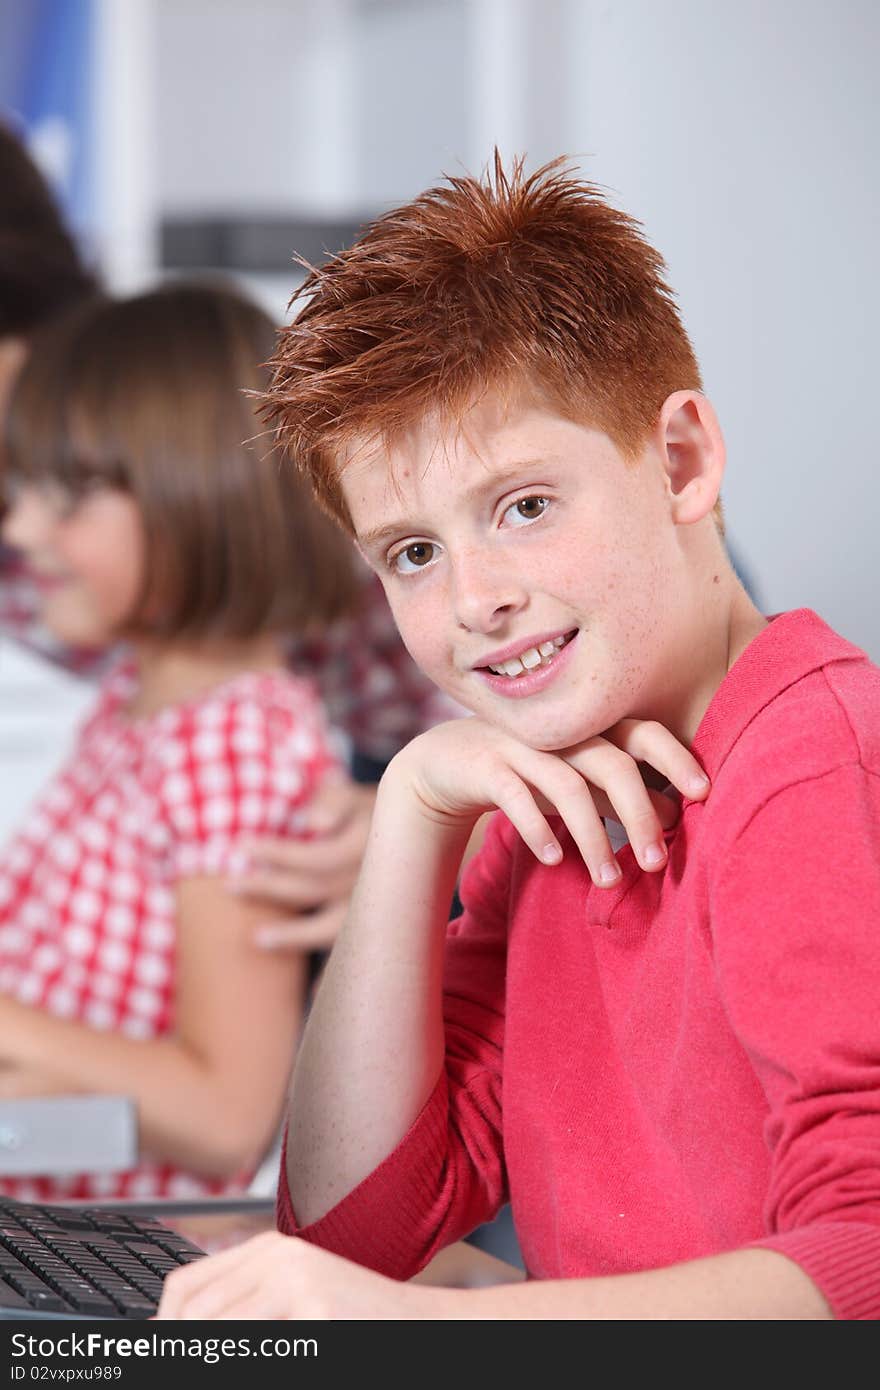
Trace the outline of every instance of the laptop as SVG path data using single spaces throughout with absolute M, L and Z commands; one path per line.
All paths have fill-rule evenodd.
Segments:
M 146 1319 L 156 1312 L 165 1276 L 172 1270 L 274 1225 L 274 1198 L 249 1195 L 227 1198 L 122 1200 L 109 1203 L 60 1202 L 52 1206 L 0 1197 L 0 1319 Z M 137 1157 L 137 1126 L 134 1102 L 123 1096 L 77 1095 L 0 1101 L 0 1177 L 120 1172 L 134 1165 Z
M 38 1205 L 0 1197 L 0 1319 L 149 1319 L 156 1311 L 167 1272 L 205 1256 L 203 1249 L 150 1214 L 127 1215 L 123 1208 Z
M 149 1319 L 157 1310 L 165 1276 L 172 1270 L 200 1259 L 211 1251 L 184 1233 L 188 1227 L 210 1246 L 219 1235 L 221 1245 L 240 1240 L 275 1223 L 273 1199 L 222 1198 L 193 1201 L 137 1202 L 90 1206 L 83 1204 L 44 1205 L 0 1197 L 0 1320 L 55 1319 Z

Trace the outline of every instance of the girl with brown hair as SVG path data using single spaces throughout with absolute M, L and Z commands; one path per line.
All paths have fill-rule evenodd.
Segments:
M 118 303 L 94 297 L 55 321 L 38 337 L 17 381 L 7 418 L 4 541 L 19 550 L 41 595 L 42 621 L 61 642 L 82 649 L 125 643 L 125 656 L 108 673 L 73 753 L 0 858 L 0 1095 L 17 1096 L 78 1091 L 128 1094 L 137 1104 L 141 1155 L 136 1169 L 119 1175 L 3 1181 L 2 1190 L 21 1198 L 179 1196 L 243 1189 L 277 1130 L 306 989 L 305 957 L 268 955 L 254 946 L 252 927 L 266 908 L 227 891 L 226 881 L 245 837 L 301 835 L 305 808 L 336 765 L 320 705 L 310 686 L 286 669 L 281 634 L 319 632 L 346 610 L 352 592 L 347 543 L 315 509 L 293 468 L 263 443 L 247 392 L 265 385 L 259 367 L 274 348 L 274 327 L 258 308 L 219 285 L 177 284 Z

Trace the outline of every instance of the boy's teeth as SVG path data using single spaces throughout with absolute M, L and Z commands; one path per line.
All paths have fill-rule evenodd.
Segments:
M 565 644 L 566 640 L 565 635 L 542 643 L 521 653 L 519 657 L 514 657 L 499 665 L 493 665 L 488 668 L 497 674 L 514 678 L 529 670 L 534 669 L 540 665 L 546 665 Z

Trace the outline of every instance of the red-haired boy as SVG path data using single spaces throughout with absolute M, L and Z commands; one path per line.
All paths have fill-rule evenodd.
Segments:
M 476 716 L 424 733 L 393 759 L 379 790 L 372 835 L 347 925 L 334 950 L 296 1065 L 280 1227 L 305 1239 L 269 1235 L 171 1277 L 162 1316 L 713 1318 L 877 1317 L 880 1313 L 880 775 L 880 671 L 806 609 L 766 621 L 738 582 L 724 550 L 718 506 L 724 442 L 656 256 L 632 222 L 555 164 L 529 179 L 496 165 L 494 180 L 456 179 L 386 216 L 305 288 L 305 307 L 280 341 L 272 402 L 282 437 L 381 577 L 406 644 L 427 675 Z M 644 753 L 645 724 L 654 720 L 691 748 L 714 783 L 708 800 L 697 786 L 662 844 L 629 813 L 630 845 L 612 856 L 589 787 L 625 782 L 625 754 Z M 437 1252 L 495 1214 L 509 1197 L 530 1281 L 477 1289 L 435 1289 L 405 1282 Z M 500 807 L 462 885 L 463 915 L 446 933 L 447 910 L 465 844 L 479 815 Z

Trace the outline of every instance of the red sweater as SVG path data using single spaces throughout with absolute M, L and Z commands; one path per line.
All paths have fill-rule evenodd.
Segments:
M 752 1244 L 774 1249 L 800 1263 L 841 1318 L 877 1318 L 880 1308 L 880 670 L 812 613 L 803 609 L 777 618 L 755 639 L 720 686 L 698 730 L 693 749 L 714 783 L 706 803 L 684 802 L 663 874 L 643 874 L 627 845 L 618 853 L 624 878 L 614 891 L 594 889 L 569 837 L 561 866 L 541 867 L 500 814 L 463 880 L 464 915 L 450 926 L 445 989 L 447 1064 L 430 1099 L 396 1150 L 343 1201 L 299 1235 L 398 1278 L 408 1278 L 439 1249 L 491 1218 L 509 1196 L 527 1269 L 536 1279 L 604 1275 L 667 1265 Z M 282 1169 L 278 1225 L 297 1230 Z

